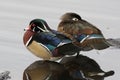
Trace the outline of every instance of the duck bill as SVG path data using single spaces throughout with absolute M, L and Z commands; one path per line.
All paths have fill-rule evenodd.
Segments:
M 24 31 L 30 30 L 30 26 L 29 26 L 25 28 L 24 27 Z

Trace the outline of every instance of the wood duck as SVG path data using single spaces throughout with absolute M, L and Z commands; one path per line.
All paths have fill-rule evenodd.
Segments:
M 71 78 L 69 75 L 69 73 L 64 67 L 64 66 L 56 62 L 52 61 L 38 60 L 40 61 L 36 61 L 27 67 L 24 71 L 23 76 L 23 80 L 74 80 L 72 79 Z
M 114 71 L 112 70 L 111 70 L 107 72 L 102 70 L 99 64 L 94 60 L 86 56 L 80 55 L 76 56 L 78 57 L 74 56 L 69 57 L 65 57 L 59 62 L 65 66 L 65 67 L 69 72 L 70 74 L 71 72 L 71 76 L 78 78 L 80 77 L 78 76 L 74 76 L 73 73 L 74 75 L 76 71 L 77 74 L 77 71 L 81 71 L 83 73 L 84 77 L 88 78 L 92 78 L 89 80 L 104 80 L 105 77 L 108 77 L 114 75 Z
M 24 44 L 27 48 L 30 51 L 35 55 L 39 57 L 44 59 L 45 60 L 55 60 L 60 58 L 65 55 L 70 55 L 74 54 L 80 50 L 80 48 L 73 44 L 73 43 L 69 38 L 62 34 L 54 30 L 50 29 L 50 28 L 46 22 L 45 20 L 39 19 L 35 19 L 31 21 L 29 25 L 26 29 L 25 33 L 24 34 L 23 40 Z
M 81 46 L 83 51 L 88 51 L 94 49 L 100 50 L 108 48 L 110 45 L 105 39 L 101 31 L 95 26 L 81 18 L 78 14 L 74 13 L 65 13 L 63 16 L 62 14 L 61 21 L 58 26 L 58 31 L 63 33 L 64 34 L 72 40 L 74 40 L 78 41 L 78 42 L 74 44 L 78 45 L 80 48 Z M 77 39 L 76 37 L 77 35 Z
M 71 74 L 65 67 L 65 66 L 57 62 L 44 60 L 38 60 L 40 61 L 36 61 L 27 67 L 24 71 L 23 76 L 23 80 L 89 80 L 85 78 L 79 70 L 76 72 L 75 70 L 75 72 Z M 76 77 L 77 75 L 77 79 Z

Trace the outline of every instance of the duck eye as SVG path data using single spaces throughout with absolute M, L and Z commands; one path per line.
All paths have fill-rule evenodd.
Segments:
M 38 25 L 37 27 L 36 24 L 31 24 L 31 27 L 32 31 L 36 32 L 39 31 Z
M 35 27 L 37 25 L 33 24 L 31 26 Z
M 35 28 L 36 25 L 35 24 L 31 24 L 31 29 Z
M 76 18 L 72 18 L 73 21 L 78 21 L 78 19 Z

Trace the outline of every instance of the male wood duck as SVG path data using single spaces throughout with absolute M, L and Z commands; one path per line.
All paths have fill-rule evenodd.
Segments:
M 68 38 L 64 35 L 54 30 L 50 29 L 50 28 L 46 22 L 45 20 L 41 19 L 35 19 L 31 21 L 29 25 L 26 29 L 26 33 L 25 31 L 23 39 L 24 44 L 27 48 L 30 51 L 35 55 L 39 57 L 44 59 L 45 60 L 53 60 L 58 59 L 65 55 L 71 55 L 79 51 L 80 49 L 80 48 L 73 44 L 73 42 Z
M 79 69 L 77 73 L 76 72 L 72 74 L 70 73 L 69 72 L 64 66 L 64 65 L 61 64 L 57 62 L 44 60 L 38 60 L 40 61 L 36 61 L 27 67 L 24 71 L 23 76 L 23 80 L 89 80 L 85 78 L 80 71 Z M 76 77 L 77 75 L 77 79 Z
M 64 67 L 64 66 L 56 62 L 52 61 L 38 60 L 40 61 L 36 61 L 27 67 L 24 71 L 23 76 L 23 80 L 74 80 L 72 79 L 71 78 L 69 75 L 69 73 Z
M 77 40 L 78 42 L 79 43 L 74 43 L 77 45 L 83 48 L 81 49 L 84 51 L 88 51 L 94 49 L 100 50 L 108 48 L 110 45 L 105 39 L 101 31 L 95 26 L 81 18 L 78 14 L 70 12 L 71 13 L 65 13 L 63 16 L 62 14 L 61 21 L 58 26 L 58 31 L 63 33 L 64 34 L 72 40 Z M 77 39 L 76 37 L 77 35 Z

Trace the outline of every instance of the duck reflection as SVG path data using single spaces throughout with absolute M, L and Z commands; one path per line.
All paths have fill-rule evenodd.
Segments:
M 113 72 L 112 70 L 107 72 L 102 70 L 99 64 L 94 60 L 86 56 L 80 55 L 76 56 L 68 57 L 65 57 L 63 58 L 60 63 L 64 65 L 67 70 L 69 71 L 70 75 L 71 76 L 76 79 L 79 79 L 79 76 L 76 75 L 76 76 L 73 75 L 77 74 L 78 71 L 81 71 L 86 78 L 92 80 L 104 80 L 105 77 L 112 76 L 114 74 L 114 70 Z
M 43 60 L 36 61 L 27 67 L 24 71 L 23 76 L 23 80 L 104 80 L 104 78 L 110 76 L 114 74 L 114 71 L 110 71 L 106 72 L 102 70 L 97 62 L 90 58 L 82 55 L 78 55 L 80 56 L 65 57 L 59 62 L 61 63 L 51 61 L 47 61 Z
M 38 61 L 37 61 L 33 63 L 25 69 L 23 76 L 23 80 L 72 80 L 70 76 L 69 77 L 69 72 L 65 69 L 63 65 L 56 62 L 48 61 L 44 61 L 40 60 Z

